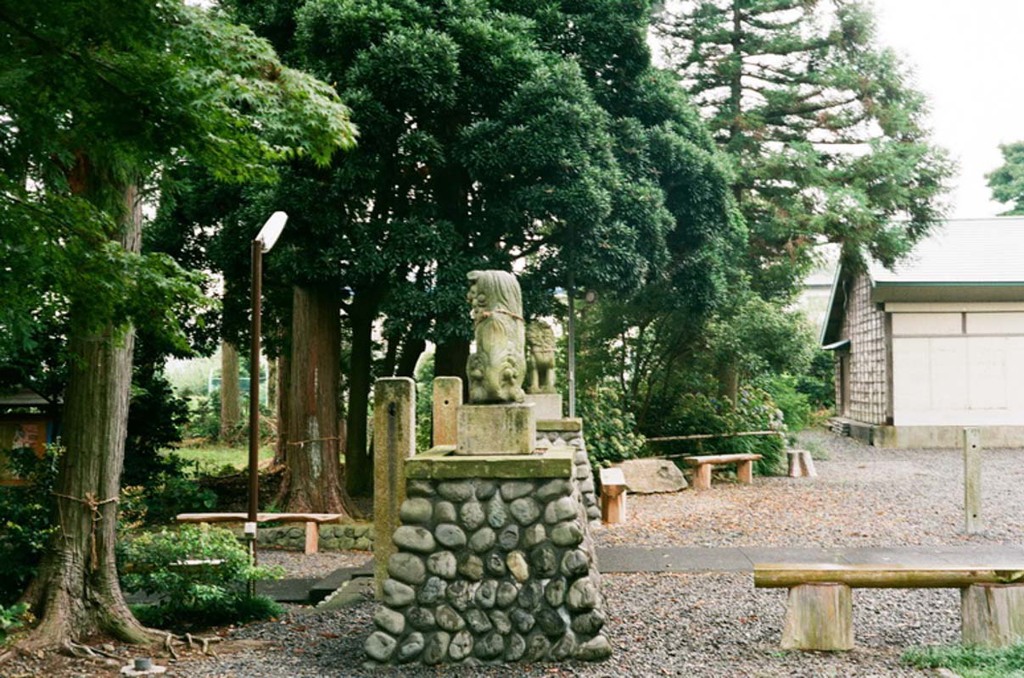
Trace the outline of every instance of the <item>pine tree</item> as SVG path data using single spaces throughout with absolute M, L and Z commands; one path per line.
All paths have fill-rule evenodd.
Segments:
M 931 143 L 925 123 L 926 99 L 910 86 L 908 72 L 894 52 L 877 47 L 872 15 L 863 3 L 834 0 L 689 0 L 677 11 L 664 17 L 659 32 L 668 43 L 671 62 L 708 121 L 717 142 L 732 159 L 736 172 L 735 195 L 751 232 L 746 265 L 755 288 L 765 297 L 789 297 L 808 269 L 813 248 L 822 242 L 841 243 L 845 260 L 852 263 L 866 251 L 888 266 L 905 253 L 943 214 L 940 199 L 952 170 L 944 152 Z

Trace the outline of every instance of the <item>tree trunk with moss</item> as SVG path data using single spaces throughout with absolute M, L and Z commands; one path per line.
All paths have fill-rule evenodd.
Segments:
M 339 478 L 338 386 L 340 372 L 340 308 L 333 293 L 325 290 L 295 287 L 293 295 L 291 350 L 285 462 L 286 474 L 282 489 L 282 502 L 288 511 L 345 512 Z
M 222 341 L 221 346 L 220 425 L 219 437 L 222 442 L 234 442 L 238 435 L 241 417 L 240 402 L 239 358 L 237 348 L 230 342 Z
M 123 464 L 132 369 L 133 328 L 106 323 L 96 328 L 92 318 L 82 317 L 81 307 L 72 300 L 69 342 L 69 379 L 64 401 L 63 440 L 65 446 L 55 490 L 59 519 L 56 533 L 34 579 L 23 597 L 41 622 L 26 644 L 30 648 L 63 647 L 70 641 L 107 634 L 129 642 L 144 642 L 151 637 L 130 612 L 119 585 L 115 556 L 117 508 Z M 118 241 L 128 252 L 139 252 L 142 216 L 137 189 L 129 185 L 123 192 L 125 209 Z M 89 163 L 80 157 L 71 185 L 82 192 L 88 182 Z

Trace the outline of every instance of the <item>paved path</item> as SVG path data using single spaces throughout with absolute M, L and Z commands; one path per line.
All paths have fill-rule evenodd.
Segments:
M 1024 568 L 1024 547 L 1016 546 L 973 545 L 960 547 L 780 548 L 739 547 L 735 548 L 673 547 L 662 548 L 620 547 L 598 548 L 598 567 L 602 574 L 649 572 L 752 572 L 755 563 L 797 563 L 824 562 L 848 564 L 894 564 L 919 567 L 980 564 Z
M 801 563 L 822 562 L 846 564 L 887 564 L 922 567 L 986 565 L 1011 569 L 1024 569 L 1024 546 L 971 545 L 959 547 L 951 546 L 934 547 L 802 548 L 739 547 L 735 548 L 681 547 L 614 547 L 598 548 L 598 564 L 601 574 L 675 572 L 752 572 L 756 563 Z M 317 603 L 348 582 L 372 576 L 372 558 L 358 568 L 341 568 L 322 580 L 308 579 L 288 579 L 259 583 L 259 590 L 280 601 Z

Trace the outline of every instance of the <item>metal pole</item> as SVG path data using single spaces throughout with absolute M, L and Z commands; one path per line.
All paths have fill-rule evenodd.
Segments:
M 576 418 L 576 391 L 575 358 L 575 306 L 574 302 L 575 290 L 574 270 L 571 263 L 568 278 L 568 334 L 567 357 L 568 387 L 568 418 Z
M 248 462 L 249 484 L 248 511 L 246 533 L 249 539 L 252 562 L 256 563 L 256 552 L 255 525 L 258 515 L 258 500 L 259 480 L 258 475 L 259 453 L 259 385 L 261 342 L 261 288 L 263 243 L 255 238 L 251 245 L 251 304 L 252 310 L 251 333 L 249 408 L 249 458 Z

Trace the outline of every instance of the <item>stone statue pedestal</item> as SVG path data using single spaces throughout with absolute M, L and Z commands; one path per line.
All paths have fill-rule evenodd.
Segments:
M 536 446 L 536 428 L 534 412 L 534 406 L 530 404 L 503 404 L 463 405 L 457 409 L 457 440 L 455 455 L 507 455 L 532 454 Z
M 562 398 L 561 394 L 555 393 L 527 393 L 524 397 L 524 403 L 533 404 L 536 420 L 559 420 L 563 418 L 562 409 Z

